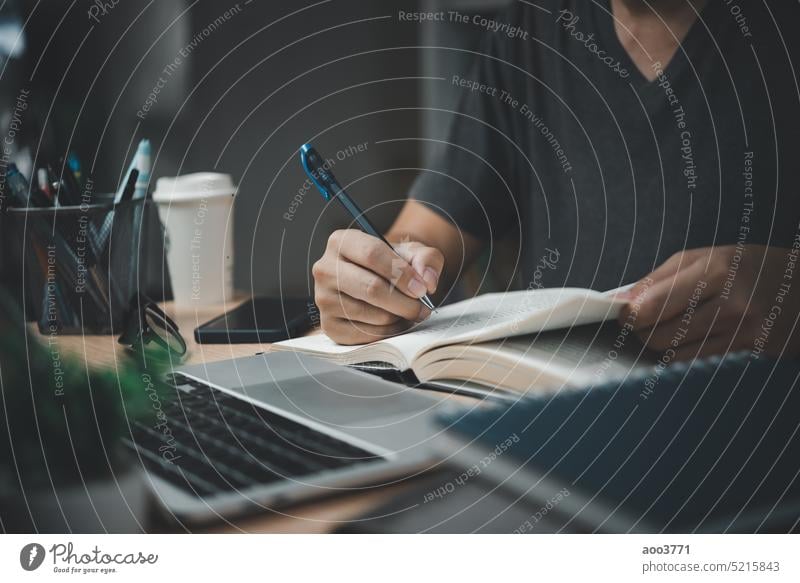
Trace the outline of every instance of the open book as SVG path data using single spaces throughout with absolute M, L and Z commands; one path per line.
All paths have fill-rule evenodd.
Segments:
M 526 391 L 535 387 L 562 385 L 581 386 L 616 375 L 624 376 L 637 361 L 635 357 L 620 358 L 620 349 L 614 351 L 614 358 L 605 358 L 610 352 L 607 326 L 604 335 L 587 334 L 584 326 L 578 336 L 565 334 L 564 330 L 614 319 L 626 301 L 615 296 L 626 287 L 603 292 L 573 288 L 546 289 L 487 294 L 443 307 L 406 333 L 364 345 L 346 346 L 337 344 L 323 333 L 273 344 L 273 350 L 297 351 L 331 360 L 341 364 L 385 363 L 399 370 L 412 370 L 421 382 L 441 380 L 460 380 L 519 391 Z M 539 334 L 545 331 L 563 329 L 559 333 Z

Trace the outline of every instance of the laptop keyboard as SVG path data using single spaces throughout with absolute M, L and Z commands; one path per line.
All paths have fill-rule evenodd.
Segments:
M 329 435 L 220 391 L 203 383 L 176 373 L 168 376 L 168 382 L 176 388 L 174 400 L 161 403 L 162 415 L 150 423 L 137 421 L 132 426 L 132 439 L 124 440 L 141 458 L 147 470 L 174 485 L 205 497 L 349 467 L 379 461 L 384 458 Z

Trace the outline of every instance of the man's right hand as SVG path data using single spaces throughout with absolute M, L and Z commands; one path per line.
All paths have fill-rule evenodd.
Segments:
M 444 256 L 439 250 L 414 242 L 403 242 L 394 245 L 402 260 L 380 240 L 357 230 L 336 230 L 329 238 L 325 253 L 314 265 L 312 271 L 315 282 L 315 301 L 320 311 L 322 330 L 338 344 L 356 344 L 372 342 L 404 331 L 414 323 L 424 321 L 430 314 L 430 310 L 423 305 L 419 298 L 436 291 L 444 264 Z

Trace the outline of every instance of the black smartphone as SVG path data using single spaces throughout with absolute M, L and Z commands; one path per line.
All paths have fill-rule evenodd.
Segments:
M 270 298 L 258 297 L 250 300 L 196 328 L 193 334 L 197 343 L 206 344 L 227 344 L 275 342 L 303 335 L 319 322 L 319 314 L 316 306 L 311 298 Z

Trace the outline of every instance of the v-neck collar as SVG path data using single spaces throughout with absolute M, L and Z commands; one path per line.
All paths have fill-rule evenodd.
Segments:
M 646 88 L 658 85 L 658 78 L 651 81 L 641 71 L 620 41 L 615 29 L 611 4 L 611 0 L 590 0 L 601 6 L 606 15 L 597 10 L 592 11 L 595 19 L 595 27 L 603 37 L 603 41 L 611 52 L 615 53 L 617 59 L 630 73 L 631 81 L 636 87 Z M 696 54 L 698 42 L 702 39 L 705 26 L 701 20 L 707 23 L 714 6 L 720 2 L 716 0 L 708 0 L 678 46 L 663 71 L 664 75 L 671 79 L 676 78 L 686 68 L 687 62 Z

